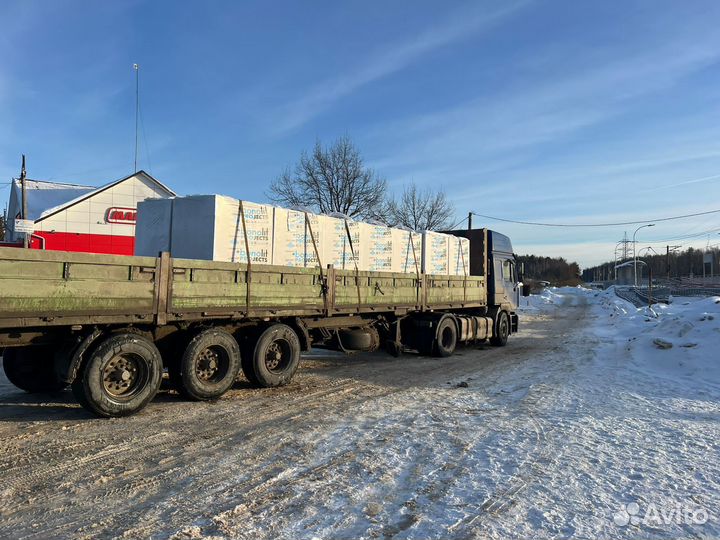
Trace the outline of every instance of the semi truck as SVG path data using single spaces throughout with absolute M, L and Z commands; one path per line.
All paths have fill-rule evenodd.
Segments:
M 345 352 L 374 351 L 382 347 L 395 356 L 409 350 L 439 357 L 451 356 L 459 344 L 490 343 L 503 347 L 518 327 L 517 309 L 522 285 L 509 237 L 487 229 L 447 231 L 470 240 L 470 273 L 462 276 L 376 272 L 328 267 L 305 268 L 173 258 L 166 251 L 155 257 L 93 254 L 0 248 L 0 346 L 5 374 L 12 384 L 28 392 L 53 392 L 70 386 L 77 401 L 86 409 L 102 417 L 126 416 L 140 411 L 153 399 L 165 377 L 183 397 L 194 400 L 215 400 L 231 388 L 241 371 L 254 386 L 271 388 L 288 384 L 298 368 L 301 353 L 317 346 Z

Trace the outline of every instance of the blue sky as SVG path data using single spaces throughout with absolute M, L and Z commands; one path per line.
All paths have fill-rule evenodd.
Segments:
M 29 177 L 100 184 L 132 173 L 134 141 L 134 62 L 141 64 L 142 124 L 139 165 L 181 193 L 221 193 L 264 202 L 267 184 L 316 140 L 329 141 L 346 134 L 353 138 L 367 161 L 398 191 L 408 182 L 444 189 L 456 206 L 459 221 L 470 209 L 488 215 L 531 221 L 577 223 L 637 220 L 720 209 L 720 3 L 713 1 L 538 2 L 513 0 L 461 2 L 353 2 L 5 1 L 0 6 L 0 172 L 4 182 L 18 174 L 20 153 L 27 154 Z M 517 252 L 564 256 L 586 265 L 612 259 L 615 243 L 634 226 L 590 229 L 562 229 L 519 226 L 475 218 L 475 226 L 488 225 L 512 236 Z M 720 213 L 699 218 L 667 222 L 639 232 L 639 246 L 653 245 L 659 252 L 667 243 L 702 246 L 720 241 Z

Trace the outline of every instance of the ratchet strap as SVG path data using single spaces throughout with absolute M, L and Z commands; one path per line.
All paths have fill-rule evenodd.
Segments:
M 464 277 L 463 281 L 464 297 L 464 302 L 468 301 L 467 300 L 467 272 L 464 257 L 464 253 L 461 239 L 458 237 L 458 248 L 460 251 L 462 267 L 463 267 L 463 273 Z
M 416 288 L 417 296 L 419 299 L 420 280 L 421 280 L 419 267 L 413 240 L 413 231 L 409 231 L 410 247 L 411 245 L 412 250 L 417 279 L 417 286 Z
M 313 246 L 316 258 L 319 268 L 321 289 L 321 293 L 323 297 L 323 303 L 326 314 L 329 314 L 327 293 L 328 293 L 328 284 L 323 272 L 323 269 L 321 260 L 314 235 L 312 229 L 310 220 L 307 212 L 304 212 L 305 222 L 309 232 Z
M 243 202 L 241 199 L 239 202 L 239 208 L 244 238 L 245 250 L 247 262 L 246 294 L 246 315 L 249 314 L 250 309 L 251 279 L 252 266 L 249 246 L 249 242 L 244 211 Z
M 356 258 L 352 239 L 347 219 L 344 219 L 344 223 L 346 232 L 348 239 L 355 268 L 355 279 L 356 287 L 358 302 L 358 308 L 361 304 L 361 297 L 359 281 L 359 271 Z

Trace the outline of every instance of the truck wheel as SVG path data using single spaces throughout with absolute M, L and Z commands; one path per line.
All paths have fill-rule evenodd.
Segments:
M 435 352 L 438 357 L 449 357 L 454 353 L 457 342 L 457 328 L 454 319 L 448 316 L 441 321 L 437 329 L 437 336 L 435 346 Z
M 240 352 L 238 343 L 233 336 L 224 330 L 211 328 L 199 332 L 189 343 L 179 362 L 178 390 L 186 397 L 196 400 L 206 400 L 218 398 L 230 389 L 240 370 Z
M 161 382 L 163 369 L 160 353 L 152 341 L 136 333 L 123 333 L 109 336 L 96 347 L 86 361 L 82 374 L 72 384 L 72 389 L 81 405 L 97 415 L 105 417 L 117 417 L 130 415 L 144 408 L 155 397 Z
M 243 362 L 243 370 L 249 381 L 262 387 L 275 387 L 285 385 L 289 383 L 298 367 L 300 356 L 300 342 L 294 331 L 285 324 L 274 324 L 268 328 L 259 336 L 249 361 Z
M 3 355 L 3 367 L 8 380 L 17 387 L 30 393 L 59 391 L 67 387 L 67 383 L 61 380 L 56 373 L 54 362 L 55 354 L 55 347 L 46 346 L 30 346 L 5 348 Z
M 505 346 L 507 343 L 510 331 L 510 324 L 508 316 L 506 312 L 500 311 L 497 317 L 494 330 L 493 335 L 490 339 L 490 343 L 495 346 Z

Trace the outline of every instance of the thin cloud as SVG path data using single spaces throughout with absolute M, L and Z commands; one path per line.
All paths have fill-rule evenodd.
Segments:
M 644 191 L 655 191 L 687 185 L 692 184 L 710 181 L 720 179 L 720 174 L 715 174 L 717 175 L 713 175 L 690 179 L 675 183 L 660 186 L 646 190 Z
M 502 8 L 492 11 L 486 11 L 457 12 L 441 26 L 436 26 L 409 40 L 383 48 L 383 53 L 374 56 L 340 76 L 325 80 L 308 90 L 303 96 L 284 107 L 277 115 L 280 121 L 272 123 L 277 133 L 285 133 L 301 126 L 327 109 L 335 102 L 366 85 L 404 69 L 420 59 L 429 52 L 448 45 L 490 27 L 516 11 L 527 3 L 526 1 L 506 3 Z
M 678 81 L 720 60 L 720 39 L 713 37 L 703 40 L 695 36 L 699 42 L 688 43 L 689 36 L 683 35 L 667 43 L 666 49 L 642 54 L 604 66 L 558 79 L 538 81 L 536 85 L 526 85 L 512 92 L 492 98 L 477 99 L 455 108 L 389 125 L 378 126 L 377 132 L 403 134 L 406 140 L 410 134 L 415 142 L 399 152 L 394 148 L 395 160 L 418 163 L 432 156 L 442 155 L 445 160 L 450 156 L 470 155 L 484 159 L 505 152 L 554 140 L 624 113 L 628 102 L 672 85 Z M 665 59 L 659 64 L 657 58 Z

